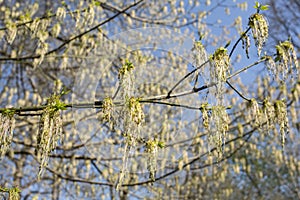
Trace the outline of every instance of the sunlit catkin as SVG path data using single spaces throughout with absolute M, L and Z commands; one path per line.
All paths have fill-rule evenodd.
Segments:
M 276 67 L 278 69 L 273 68 L 273 74 L 275 74 L 277 78 L 284 81 L 287 77 L 288 74 L 291 74 L 292 78 L 297 77 L 297 76 L 299 72 L 299 66 L 297 56 L 295 49 L 293 45 L 290 41 L 284 41 L 275 46 L 277 51 L 275 61 L 278 61 L 278 63 Z
M 48 158 L 50 153 L 56 148 L 58 140 L 61 138 L 62 130 L 62 121 L 60 113 L 59 102 L 60 104 L 59 97 L 61 96 L 53 95 L 48 99 L 47 106 L 44 110 L 41 116 L 39 126 L 37 138 L 37 141 L 36 154 L 40 163 L 40 165 L 38 173 L 38 178 L 40 178 L 41 177 L 45 167 L 48 165 Z
M 209 141 L 210 145 L 215 146 L 217 150 L 218 158 L 220 160 L 223 154 L 223 145 L 225 145 L 226 136 L 226 132 L 227 132 L 229 127 L 228 125 L 230 120 L 228 115 L 224 106 L 213 106 L 211 115 L 209 131 L 210 131 L 209 137 Z
M 281 140 L 282 146 L 284 146 L 285 142 L 285 136 L 287 132 L 288 134 L 288 122 L 287 111 L 287 107 L 284 101 L 280 100 L 276 100 L 278 101 L 275 101 L 274 105 L 276 117 L 276 121 L 280 128 Z
M 262 48 L 267 39 L 269 35 L 268 27 L 268 23 L 266 19 L 262 14 L 257 13 L 250 16 L 252 17 L 249 18 L 249 22 L 248 24 L 251 28 L 254 41 L 255 39 L 255 44 L 257 48 L 258 56 L 260 56 Z

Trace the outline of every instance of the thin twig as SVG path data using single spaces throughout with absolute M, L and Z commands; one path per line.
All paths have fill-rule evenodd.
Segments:
M 267 58 L 265 57 L 261 58 L 260 60 L 253 63 L 239 70 L 227 77 L 227 81 L 228 80 L 244 71 L 245 71 L 250 68 L 263 62 L 267 60 Z
M 231 83 L 227 80 L 226 82 L 229 86 L 231 88 L 243 99 L 250 102 L 252 100 L 246 97 L 234 87 L 233 87 Z
M 105 24 L 109 22 L 133 7 L 137 6 L 139 4 L 145 0 L 141 0 L 139 1 L 134 3 L 124 9 L 118 13 L 117 13 L 111 17 L 103 21 L 90 29 L 83 32 L 65 41 L 64 43 L 57 47 L 52 50 L 51 50 L 46 53 L 45 52 L 45 56 L 53 53 L 58 51 L 71 42 L 79 38 L 80 38 L 88 33 L 93 31 L 97 29 Z M 23 57 L 7 58 L 0 58 L 0 61 L 19 61 L 23 60 L 40 58 L 43 55 L 39 54 L 38 55 L 28 56 Z
M 183 169 L 198 161 L 205 156 L 212 152 L 217 150 L 217 148 L 216 147 L 198 156 L 192 160 L 182 166 L 182 170 Z M 249 140 L 252 135 L 252 133 L 257 129 L 254 129 L 244 134 L 226 142 L 225 143 L 224 145 L 227 145 L 231 143 L 247 136 L 246 141 Z M 163 179 L 181 170 L 177 166 L 175 169 L 159 177 L 155 178 L 156 181 Z M 131 186 L 142 185 L 152 183 L 151 179 L 147 181 L 134 183 L 121 185 L 124 186 Z M 221 162 L 229 158 L 229 156 L 228 156 L 226 157 L 225 157 L 220 161 L 213 163 L 214 164 L 220 163 Z M 201 168 L 205 168 L 206 167 L 211 166 L 211 164 L 209 164 L 201 166 Z M 230 156 L 232 156 L 231 154 Z
M 249 26 L 246 31 L 242 34 L 241 35 L 239 39 L 237 40 L 232 49 L 230 52 L 229 57 L 231 58 L 233 53 L 236 48 L 238 44 L 243 38 L 244 37 L 245 37 L 247 33 L 251 30 L 251 27 Z
M 207 60 L 198 67 L 193 70 L 187 74 L 174 85 L 169 91 L 167 95 L 167 97 L 170 97 L 172 92 L 176 89 L 177 86 L 181 83 L 187 78 L 201 68 L 206 65 L 209 61 L 210 60 Z

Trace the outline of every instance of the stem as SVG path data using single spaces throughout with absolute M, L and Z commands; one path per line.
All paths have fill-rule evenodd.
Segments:
M 252 100 L 248 98 L 241 94 L 237 89 L 233 87 L 229 81 L 227 80 L 226 82 L 239 96 L 243 99 L 247 101 L 251 101 Z
M 167 95 L 167 99 L 168 98 L 170 97 L 172 92 L 175 90 L 178 85 L 191 75 L 201 68 L 209 62 L 209 60 L 206 61 L 198 67 L 193 70 L 187 74 L 176 83 L 171 89 L 171 91 L 170 89 Z
M 251 27 L 249 26 L 246 31 L 242 34 L 241 35 L 239 39 L 237 40 L 232 49 L 230 52 L 229 57 L 231 58 L 233 53 L 236 48 L 238 44 L 243 38 L 251 29 Z
M 261 59 L 261 60 L 256 62 L 253 64 L 246 67 L 241 70 L 237 71 L 236 73 L 227 78 L 226 82 L 229 86 L 231 88 L 243 99 L 247 101 L 251 101 L 250 99 L 246 97 L 234 87 L 233 86 L 233 85 L 227 80 L 233 77 L 234 76 L 235 76 L 243 71 L 244 71 L 249 68 L 256 65 L 261 62 L 265 60 L 266 59 Z M 233 54 L 233 53 L 236 48 L 238 44 L 243 38 L 251 29 L 251 27 L 249 26 L 246 31 L 242 34 L 241 35 L 239 39 L 237 40 L 232 49 L 230 52 L 229 57 L 231 58 Z
M 260 60 L 253 63 L 237 71 L 228 77 L 227 76 L 227 80 L 228 80 L 244 71 L 245 71 L 250 68 L 256 65 L 258 65 L 258 64 L 267 60 L 267 58 L 264 58 L 260 59 Z

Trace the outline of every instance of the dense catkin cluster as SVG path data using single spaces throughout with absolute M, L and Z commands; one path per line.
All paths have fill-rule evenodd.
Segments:
M 117 191 L 121 186 L 128 169 L 129 155 L 131 151 L 136 144 L 138 137 L 139 139 L 139 134 L 142 123 L 144 119 L 144 113 L 141 105 L 138 98 L 133 97 L 134 89 L 134 75 L 133 73 L 134 65 L 126 59 L 124 64 L 119 70 L 120 91 L 121 95 L 121 99 L 124 105 L 121 111 L 122 118 L 121 122 L 123 127 L 123 135 L 125 139 L 125 144 L 123 156 L 122 161 L 122 167 L 118 181 L 116 187 Z
M 262 112 L 263 120 L 266 124 L 266 128 L 268 132 L 274 128 L 274 124 L 276 115 L 275 114 L 275 110 L 273 104 L 268 100 L 270 99 L 265 99 L 263 103 Z
M 144 119 L 144 113 L 138 98 L 130 97 L 131 98 L 127 98 L 125 104 L 124 108 L 122 112 L 124 118 L 123 123 L 123 136 L 126 137 L 126 141 L 129 145 L 134 146 L 138 138 L 138 134 L 140 130 L 141 125 Z
M 0 193 L 5 192 L 3 193 L 8 193 L 8 199 L 11 200 L 19 200 L 20 198 L 20 192 L 21 192 L 19 188 L 18 187 L 14 187 L 10 188 L 2 187 L 0 185 Z M 1 196 L 4 197 L 4 195 Z
M 123 116 L 123 127 L 124 131 L 123 135 L 130 139 L 134 143 L 138 129 L 142 122 L 144 118 L 144 114 L 141 105 L 139 101 L 139 98 L 135 98 L 133 97 L 134 87 L 134 77 L 133 73 L 134 65 L 130 62 L 127 60 L 125 60 L 125 64 L 120 68 L 119 73 L 120 88 L 121 98 L 124 104 L 124 106 L 121 113 Z
M 44 60 L 45 56 L 49 49 L 49 45 L 47 43 L 43 42 L 42 41 L 39 45 L 38 43 L 38 50 L 37 48 L 36 53 L 40 55 L 40 57 L 39 58 L 35 58 L 33 62 L 33 66 L 36 67 L 38 67 Z
M 273 70 L 273 75 L 274 73 L 277 77 L 280 76 L 282 77 L 278 77 L 282 80 L 284 80 L 286 79 L 288 74 L 298 74 L 299 68 L 297 56 L 295 49 L 293 45 L 290 41 L 286 41 L 279 43 L 276 47 L 277 52 L 276 55 L 277 56 L 275 60 L 280 62 L 279 63 L 276 68 L 272 68 Z M 291 72 L 295 72 L 296 73 L 291 73 Z
M 193 56 L 193 59 L 197 67 L 198 66 L 199 66 L 207 60 L 207 54 L 205 49 L 201 41 L 196 41 L 198 42 L 194 42 L 194 45 L 192 51 L 196 51 L 195 52 Z
M 210 131 L 209 138 L 209 142 L 211 145 L 216 147 L 218 155 L 218 159 L 221 159 L 223 152 L 222 146 L 225 145 L 226 136 L 226 132 L 227 132 L 229 128 L 229 124 L 230 120 L 225 107 L 223 106 L 217 105 L 219 106 L 213 106 L 211 109 L 211 114 L 209 130 Z
M 7 22 L 6 25 L 7 28 L 6 33 L 6 39 L 9 44 L 12 44 L 15 39 L 17 35 L 17 25 L 15 23 L 11 22 Z
M 136 98 L 132 97 L 128 99 L 127 103 L 129 114 L 131 119 L 136 125 L 140 125 L 142 122 L 144 118 L 144 115 L 143 110 L 139 101 L 139 98 Z
M 219 48 L 218 48 L 210 58 L 214 65 L 213 71 L 212 69 L 211 72 L 211 78 L 215 78 L 216 80 L 216 82 L 222 82 L 226 81 L 227 75 L 228 69 L 229 71 L 230 59 L 226 48 L 221 47 Z
M 285 136 L 287 132 L 288 134 L 288 122 L 287 111 L 287 107 L 285 102 L 281 100 L 276 100 L 274 104 L 276 119 L 277 124 L 279 125 L 280 129 L 281 138 L 282 146 L 284 146 L 285 142 Z
M 40 168 L 38 174 L 39 179 L 48 163 L 48 158 L 50 153 L 56 148 L 58 140 L 61 138 L 62 130 L 62 121 L 61 117 L 60 112 L 57 106 L 57 102 L 59 102 L 58 96 L 54 95 L 48 99 L 48 103 L 46 108 L 45 108 L 41 117 L 38 131 L 37 140 L 36 154 L 40 163 Z
M 118 79 L 119 77 L 120 85 L 120 91 L 122 100 L 125 101 L 127 97 L 133 96 L 134 86 L 134 76 L 133 71 L 134 67 L 133 63 L 129 62 L 126 58 L 125 63 L 119 70 Z
M 108 97 L 106 97 L 105 99 L 104 97 L 103 103 L 102 107 L 103 106 L 101 114 L 103 115 L 102 117 L 105 121 L 110 122 L 111 118 L 112 120 L 113 106 L 113 102 L 112 98 Z
M 266 60 L 265 61 L 265 65 L 271 77 L 275 77 L 278 76 L 277 70 L 277 66 L 276 63 L 271 56 L 265 56 Z
M 158 142 L 155 140 L 148 140 L 146 143 L 146 152 L 148 156 L 147 161 L 147 168 L 149 173 L 149 177 L 151 181 L 155 181 L 155 175 L 157 168 L 157 158 L 158 146 Z
M 20 198 L 20 193 L 21 191 L 17 188 L 13 188 L 9 189 L 9 200 L 19 200 Z
M 268 29 L 268 23 L 266 19 L 262 14 L 256 13 L 250 16 L 248 25 L 251 27 L 253 38 L 255 40 L 255 44 L 257 48 L 258 54 L 260 56 L 262 48 L 267 39 L 269 34 Z
M 119 179 L 117 183 L 116 189 L 119 190 L 124 180 L 124 178 L 128 170 L 129 155 L 132 149 L 132 148 L 136 146 L 137 139 L 139 138 L 139 134 L 142 122 L 143 122 L 144 118 L 144 114 L 140 103 L 138 98 L 130 97 L 129 99 L 127 96 L 124 108 L 122 112 L 123 116 L 123 135 L 125 138 L 125 144 L 123 156 L 122 161 L 122 168 L 120 174 Z
M 0 113 L 0 158 L 2 158 L 9 149 L 13 138 L 13 132 L 15 124 L 15 120 L 13 116 L 15 114 L 12 112 L 7 111 L 9 112 Z
M 202 117 L 203 123 L 203 127 L 207 129 L 209 128 L 209 122 L 208 107 L 208 103 L 203 103 L 201 106 Z
M 261 116 L 261 111 L 257 102 L 253 97 L 248 104 L 247 106 L 248 110 L 248 116 L 247 114 L 248 120 L 249 120 L 251 125 L 255 127 L 259 127 L 261 124 L 261 120 L 262 114 Z
M 230 62 L 230 58 L 229 56 L 226 48 L 220 47 L 215 51 L 213 55 L 210 56 L 210 60 L 212 64 L 210 68 L 210 77 L 211 83 L 215 83 L 216 84 L 215 88 L 216 90 L 214 95 L 217 102 L 216 104 L 222 104 L 224 89 L 224 83 L 227 79 L 227 77 L 229 70 Z M 209 90 L 213 90 L 212 88 Z
M 139 136 L 139 133 L 141 125 L 144 119 L 144 114 L 140 103 L 138 98 L 130 97 L 132 98 L 127 98 L 127 99 L 125 103 L 125 107 L 123 111 L 124 118 L 123 125 L 123 135 L 126 139 L 126 143 L 130 146 L 135 146 L 137 140 Z
M 196 41 L 194 43 L 192 51 L 193 55 L 193 59 L 195 68 L 201 67 L 200 69 L 199 70 L 195 72 L 194 77 L 195 82 L 197 82 L 199 73 L 197 72 L 199 71 L 201 76 L 203 77 L 205 82 L 208 83 L 210 78 L 209 71 L 208 69 L 203 66 L 202 67 L 200 66 L 207 62 L 208 58 L 208 56 L 204 46 L 201 41 Z

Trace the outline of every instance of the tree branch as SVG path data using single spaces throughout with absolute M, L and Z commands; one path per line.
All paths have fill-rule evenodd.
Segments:
M 139 4 L 145 0 L 141 0 L 139 1 L 138 1 L 125 8 L 118 13 L 109 18 L 105 20 L 93 27 L 88 30 L 85 31 L 65 41 L 64 43 L 57 47 L 52 50 L 51 50 L 46 53 L 45 52 L 45 56 L 53 53 L 58 51 L 71 42 L 79 38 L 80 38 L 88 33 L 93 31 L 97 29 L 107 23 L 111 21 L 117 17 L 133 7 L 137 6 Z M 0 58 L 0 61 L 20 61 L 24 60 L 40 58 L 43 55 L 39 54 L 37 55 L 30 56 L 11 58 Z

